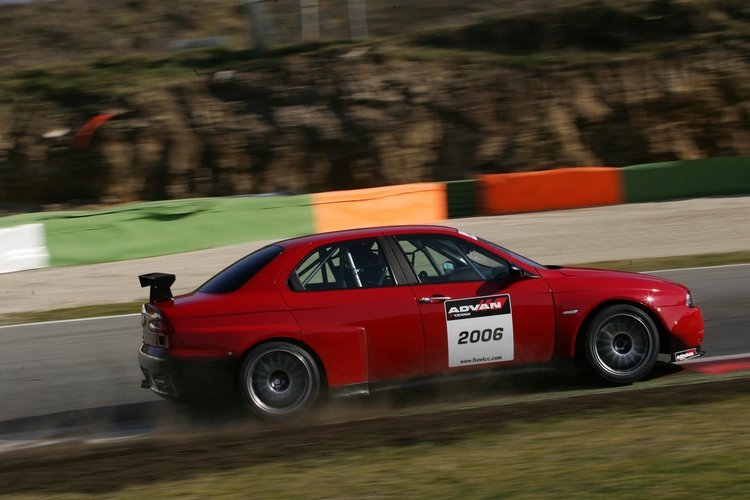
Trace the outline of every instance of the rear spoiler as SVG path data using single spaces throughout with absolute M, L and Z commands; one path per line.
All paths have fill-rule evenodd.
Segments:
M 150 294 L 149 301 L 153 303 L 174 298 L 170 287 L 175 282 L 176 276 L 172 274 L 160 273 L 150 273 L 148 274 L 139 275 L 139 279 L 141 287 L 150 286 Z

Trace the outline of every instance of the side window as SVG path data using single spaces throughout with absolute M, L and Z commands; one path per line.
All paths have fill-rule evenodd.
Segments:
M 332 290 L 389 286 L 396 284 L 384 255 L 376 239 L 370 239 L 349 241 L 317 248 L 305 257 L 295 269 L 294 273 L 298 283 L 297 288 L 307 291 Z
M 509 265 L 505 260 L 477 245 L 458 238 L 429 235 L 406 235 L 396 237 L 397 241 L 418 279 L 420 283 L 441 283 L 471 281 L 484 281 L 508 275 Z
M 398 241 L 402 250 L 406 255 L 416 275 L 420 277 L 433 278 L 438 278 L 441 274 L 440 268 L 438 263 L 440 255 L 435 255 L 434 251 L 429 247 L 423 244 L 421 240 L 399 239 Z
M 211 278 L 205 283 L 198 288 L 198 291 L 211 294 L 220 294 L 233 292 L 241 287 L 251 279 L 265 266 L 285 250 L 277 245 L 271 245 L 260 249 L 246 256 L 223 270 Z

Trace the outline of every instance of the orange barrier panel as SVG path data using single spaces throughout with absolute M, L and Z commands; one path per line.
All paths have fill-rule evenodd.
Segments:
M 446 189 L 444 183 L 418 183 L 412 184 L 379 187 L 356 190 L 316 193 L 312 195 L 314 225 L 317 232 L 384 225 L 432 223 L 445 220 L 447 216 Z
M 619 169 L 608 167 L 583 167 L 541 171 L 480 175 L 482 210 L 484 215 L 576 208 L 592 206 L 618 204 L 624 202 L 624 191 L 621 173 Z

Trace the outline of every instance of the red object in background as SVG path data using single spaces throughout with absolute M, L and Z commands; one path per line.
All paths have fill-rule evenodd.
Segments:
M 322 390 L 335 394 L 367 393 L 376 385 L 438 374 L 548 362 L 555 359 L 574 358 L 596 375 L 613 383 L 631 383 L 649 374 L 659 353 L 672 354 L 694 348 L 690 355 L 699 356 L 704 330 L 703 318 L 685 286 L 657 277 L 635 273 L 541 265 L 494 244 L 445 226 L 403 226 L 342 231 L 285 240 L 256 251 L 216 275 L 194 292 L 173 298 L 169 288 L 175 276 L 156 273 L 141 276 L 141 286 L 151 286 L 153 301 L 143 307 L 143 341 L 138 358 L 145 377 L 144 386 L 165 397 L 177 399 L 200 398 L 222 392 L 240 395 L 250 410 L 268 419 L 296 415 L 311 406 Z
M 98 128 L 102 126 L 107 121 L 117 115 L 114 114 L 99 114 L 90 119 L 79 129 L 78 129 L 74 135 L 74 139 L 73 146 L 76 148 L 87 148 L 89 147 L 94 134 Z

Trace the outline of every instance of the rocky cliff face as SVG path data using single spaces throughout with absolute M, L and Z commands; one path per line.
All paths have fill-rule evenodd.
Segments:
M 256 64 L 250 69 L 214 73 L 109 100 L 67 107 L 42 101 L 0 107 L 0 201 L 9 206 L 38 203 L 124 202 L 137 200 L 289 191 L 308 192 L 422 181 L 462 179 L 479 173 L 589 165 L 623 165 L 699 157 L 750 155 L 750 63 L 745 49 L 713 44 L 709 48 L 646 58 L 618 57 L 561 65 L 539 65 L 532 69 L 498 63 L 490 57 L 458 59 L 454 56 L 415 60 L 385 46 L 358 47 L 296 55 Z M 75 134 L 94 110 L 110 112 L 114 107 L 117 115 L 97 128 L 86 145 L 74 146 Z

